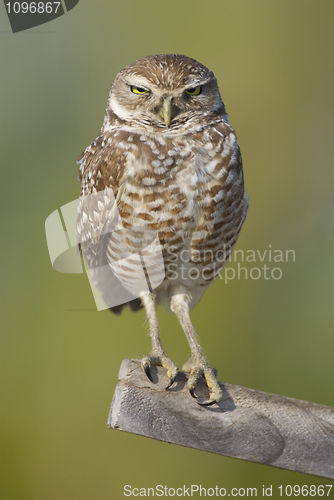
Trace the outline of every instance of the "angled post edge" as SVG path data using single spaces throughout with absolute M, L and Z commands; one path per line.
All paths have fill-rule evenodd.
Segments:
M 126 360 L 122 362 L 119 373 L 119 382 L 115 390 L 108 419 L 108 427 L 168 442 L 232 457 L 332 479 L 334 479 L 334 408 L 220 382 L 223 392 L 223 398 L 217 406 L 201 407 L 190 395 L 186 387 L 187 375 L 181 371 L 178 375 L 175 383 L 168 391 L 164 390 L 168 382 L 165 368 L 152 367 L 153 385 L 148 379 L 141 367 L 140 360 Z M 198 397 L 207 398 L 207 388 L 204 379 L 196 390 Z

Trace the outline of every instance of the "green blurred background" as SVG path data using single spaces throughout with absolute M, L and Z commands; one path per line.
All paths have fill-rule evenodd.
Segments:
M 133 0 L 88 2 L 81 0 L 76 8 L 56 21 L 13 35 L 2 2 L 0 6 L 1 158 L 1 438 L 2 462 L 1 498 L 5 500 L 77 500 L 123 498 L 123 486 L 146 487 L 200 484 L 206 487 L 258 487 L 284 484 L 330 484 L 325 480 L 159 442 L 105 428 L 107 417 L 121 360 L 145 355 L 150 347 L 144 313 L 125 313 L 119 318 L 106 311 L 97 312 L 86 275 L 56 273 L 51 266 L 45 239 L 44 222 L 50 213 L 79 196 L 76 159 L 100 131 L 110 84 L 121 68 L 146 54 L 181 53 L 197 59 L 215 72 L 232 125 L 236 130 L 243 155 L 245 180 L 251 202 L 249 214 L 236 247 L 241 250 L 294 249 L 296 254 L 295 262 L 281 263 L 282 279 L 216 281 L 192 313 L 193 322 L 210 360 L 219 372 L 219 380 L 334 407 L 333 379 L 334 371 L 333 301 L 334 129 L 334 4 L 332 0 L 252 0 L 163 1 Z M 163 343 L 170 355 L 180 366 L 189 357 L 189 348 L 175 317 L 159 309 Z M 244 264 L 249 269 L 263 266 L 260 262 Z

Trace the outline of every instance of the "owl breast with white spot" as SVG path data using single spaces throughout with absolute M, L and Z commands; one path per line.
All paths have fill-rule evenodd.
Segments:
M 157 301 L 169 308 L 170 298 L 181 289 L 186 290 L 190 298 L 190 306 L 194 305 L 217 276 L 228 258 L 236 242 L 248 210 L 248 199 L 244 195 L 242 161 L 236 136 L 228 121 L 227 115 L 219 93 L 216 80 L 210 70 L 185 56 L 154 56 L 142 59 L 139 64 L 134 63 L 120 72 L 112 85 L 101 134 L 86 150 L 81 157 L 80 179 L 82 184 L 82 196 L 112 188 L 123 229 L 142 227 L 157 231 L 162 249 L 165 275 L 164 281 L 154 291 Z M 91 235 L 90 223 L 78 214 L 78 233 Z M 109 238 L 106 256 L 117 255 L 117 240 Z M 102 289 L 104 279 L 96 270 L 95 284 Z M 89 260 L 93 258 L 88 243 L 84 253 Z

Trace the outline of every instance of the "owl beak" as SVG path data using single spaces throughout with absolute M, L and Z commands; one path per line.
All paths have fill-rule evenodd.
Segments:
M 172 102 L 172 97 L 168 97 L 164 99 L 163 104 L 159 111 L 160 116 L 162 117 L 166 125 L 166 127 L 169 127 L 171 119 L 172 119 L 174 115 L 173 114 L 174 108 Z

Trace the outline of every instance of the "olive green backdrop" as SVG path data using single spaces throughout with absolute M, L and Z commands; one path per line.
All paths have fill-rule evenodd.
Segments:
M 236 130 L 243 155 L 245 180 L 251 203 L 249 214 L 236 248 L 245 250 L 295 250 L 295 262 L 272 263 L 268 260 L 244 263 L 245 268 L 279 267 L 282 271 L 282 279 L 238 278 L 226 283 L 218 279 L 192 313 L 193 322 L 212 365 L 218 367 L 219 380 L 334 407 L 333 318 L 334 267 L 333 263 L 334 161 L 334 59 L 333 0 L 249 0 L 89 1 L 82 0 L 72 11 L 52 22 L 21 33 L 11 34 L 3 3 L 0 7 L 1 163 L 1 401 L 2 499 L 7 500 L 102 500 L 123 498 L 124 485 L 149 488 L 159 484 L 174 487 L 197 484 L 207 487 L 258 487 L 274 485 L 273 498 L 278 498 L 277 485 L 327 484 L 332 482 L 159 442 L 105 428 L 107 417 L 121 359 L 143 356 L 151 348 L 144 314 L 126 312 L 119 318 L 106 311 L 97 312 L 86 275 L 56 273 L 50 265 L 43 224 L 50 213 L 79 196 L 76 158 L 99 133 L 111 82 L 120 69 L 141 56 L 159 53 L 182 53 L 197 59 L 215 72 L 232 125 Z M 190 350 L 175 317 L 159 309 L 163 343 L 171 356 L 181 367 Z

